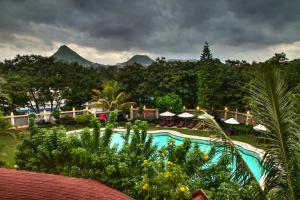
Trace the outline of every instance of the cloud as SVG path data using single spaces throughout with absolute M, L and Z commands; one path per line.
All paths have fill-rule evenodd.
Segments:
M 300 1 L 260 0 L 245 1 L 235 0 L 221 0 L 217 1 L 197 0 L 189 0 L 185 1 L 177 0 L 116 0 L 112 1 L 106 0 L 54 0 L 50 1 L 34 0 L 16 1 L 0 0 L 0 52 L 6 51 L 0 57 L 0 59 L 13 57 L 17 53 L 33 53 L 47 55 L 51 55 L 60 44 L 73 45 L 74 50 L 80 53 L 93 61 L 103 63 L 114 63 L 123 61 L 128 56 L 138 53 L 146 53 L 154 57 L 162 56 L 184 58 L 198 58 L 201 52 L 204 41 L 209 41 L 215 56 L 222 59 L 235 58 L 253 60 L 266 59 L 276 51 L 289 51 L 292 47 L 294 52 L 289 54 L 293 57 L 297 57 L 300 38 L 300 16 L 298 12 L 300 5 Z M 85 53 L 85 51 L 90 52 L 92 48 L 93 53 Z

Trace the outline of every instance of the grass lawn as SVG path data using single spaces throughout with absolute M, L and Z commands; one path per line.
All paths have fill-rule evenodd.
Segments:
M 18 139 L 9 134 L 0 133 L 0 161 L 4 161 L 8 167 L 13 167 L 15 163 L 15 159 L 14 155 L 15 155 L 16 144 L 18 143 Z M 67 131 L 75 130 L 83 128 L 87 126 L 79 125 L 64 125 Z M 42 128 L 47 128 L 54 127 L 56 126 L 50 125 L 45 125 L 43 126 L 39 126 Z M 19 131 L 16 132 L 28 133 L 28 131 L 26 130 L 21 130 Z M 13 134 L 17 131 L 13 131 L 12 129 L 11 133 Z
M 9 134 L 0 133 L 0 160 L 5 162 L 9 167 L 13 167 L 15 163 L 15 159 L 14 156 L 17 142 L 18 142 L 16 138 Z
M 85 128 L 86 127 L 88 126 L 77 124 L 70 124 L 58 125 L 54 125 L 48 124 L 46 125 L 39 125 L 40 128 L 50 128 L 60 126 L 62 126 L 68 131 L 76 130 Z

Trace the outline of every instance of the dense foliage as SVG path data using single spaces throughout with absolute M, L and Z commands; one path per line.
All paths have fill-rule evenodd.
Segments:
M 52 109 L 54 110 L 65 101 L 67 108 L 75 107 L 79 107 L 86 102 L 92 101 L 95 93 L 91 91 L 97 88 L 98 99 L 105 99 L 105 94 L 100 94 L 106 89 L 102 87 L 104 83 L 113 83 L 113 80 L 118 82 L 117 91 L 125 93 L 128 102 L 136 102 L 138 106 L 156 107 L 156 98 L 170 94 L 178 95 L 182 100 L 182 104 L 188 108 L 194 108 L 199 105 L 202 108 L 213 110 L 222 109 L 226 106 L 231 110 L 239 109 L 241 112 L 250 108 L 245 99 L 247 95 L 245 88 L 252 78 L 254 69 L 260 68 L 262 63 L 248 63 L 246 61 L 232 60 L 227 60 L 223 62 L 213 56 L 207 43 L 204 46 L 203 51 L 198 61 L 168 61 L 164 58 L 159 58 L 149 66 L 147 67 L 134 63 L 121 67 L 113 66 L 99 66 L 95 68 L 85 68 L 73 63 L 63 63 L 52 58 L 47 58 L 33 55 L 27 56 L 18 56 L 11 60 L 7 60 L 0 64 L 0 70 L 3 76 L 0 80 L 1 91 L 0 92 L 0 103 L 2 110 L 6 113 L 12 111 L 17 107 L 29 106 L 33 111 L 38 112 L 44 109 L 46 103 L 49 103 Z M 264 62 L 265 65 L 272 65 L 281 70 L 288 81 L 289 90 L 295 88 L 300 82 L 300 59 L 288 61 L 284 53 L 275 54 L 272 58 Z M 113 102 L 112 98 L 109 102 Z
M 94 89 L 94 94 L 95 92 L 94 98 L 94 102 L 92 102 L 92 105 L 96 106 L 106 111 L 119 110 L 125 109 L 129 110 L 129 109 L 131 105 L 135 105 L 135 102 L 130 102 L 128 101 L 129 97 L 129 95 L 122 91 L 118 82 L 113 80 L 112 80 L 105 82 L 105 83 L 102 91 Z
M 111 112 L 110 117 L 104 131 L 101 131 L 97 119 L 92 119 L 93 131 L 85 129 L 77 135 L 75 134 L 67 135 L 64 128 L 40 129 L 34 122 L 32 117 L 30 121 L 30 136 L 24 138 L 17 146 L 16 159 L 16 163 L 20 169 L 30 170 L 79 177 L 96 179 L 122 191 L 138 199 L 150 199 L 154 198 L 159 199 L 189 199 L 192 192 L 200 188 L 204 189 L 211 198 L 216 199 L 232 198 L 239 199 L 246 199 L 247 193 L 243 193 L 248 189 L 242 189 L 237 181 L 232 179 L 231 171 L 228 165 L 230 161 L 223 156 L 216 165 L 211 163 L 216 153 L 215 147 L 209 152 L 202 152 L 197 144 L 192 144 L 190 139 L 186 139 L 181 145 L 175 145 L 175 140 L 169 140 L 167 145 L 161 148 L 157 148 L 153 141 L 152 135 L 147 134 L 147 125 L 145 121 L 136 120 L 133 124 L 127 123 L 127 131 L 123 135 L 123 145 L 112 145 L 112 139 L 113 129 L 116 125 L 117 112 Z M 224 187 L 230 189 L 233 193 L 222 194 Z
M 159 110 L 160 112 L 164 112 L 170 110 L 168 111 L 172 111 L 178 114 L 182 111 L 183 107 L 182 101 L 180 97 L 178 95 L 174 94 L 168 94 L 164 96 L 160 96 L 156 97 L 155 101 L 155 105 Z
M 82 67 L 75 63 L 69 64 L 54 60 L 53 58 L 48 58 L 40 56 L 30 55 L 32 56 L 18 56 L 12 60 L 7 60 L 2 64 L 0 64 L 0 71 L 6 80 L 7 83 L 5 89 L 6 93 L 10 96 L 11 102 L 7 102 L 2 108 L 6 111 L 11 110 L 19 106 L 27 106 L 37 113 L 43 110 L 48 102 L 49 103 L 51 111 L 56 109 L 65 102 L 68 107 L 79 106 L 92 98 L 92 89 L 101 87 L 101 77 L 96 74 L 94 69 Z

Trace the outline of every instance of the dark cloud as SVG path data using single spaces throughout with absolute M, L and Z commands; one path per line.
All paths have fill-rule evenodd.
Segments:
M 132 50 L 152 53 L 156 55 L 161 54 L 173 55 L 186 54 L 194 55 L 200 51 L 204 41 L 209 41 L 220 55 L 227 48 L 234 48 L 244 51 L 252 50 L 256 48 L 262 48 L 283 43 L 291 43 L 300 41 L 300 16 L 297 12 L 300 8 L 300 1 L 294 0 L 283 1 L 279 0 L 253 0 L 249 1 L 233 0 L 219 0 L 215 1 L 201 0 L 111 0 L 53 0 L 49 1 L 39 0 L 0 0 L 0 44 L 10 43 L 21 48 L 23 44 L 28 46 L 28 42 L 24 42 L 16 36 L 25 36 L 37 38 L 41 42 L 36 45 L 50 45 L 54 43 L 74 43 L 80 46 L 93 47 L 101 51 L 128 51 Z M 228 55 L 227 51 L 224 55 Z

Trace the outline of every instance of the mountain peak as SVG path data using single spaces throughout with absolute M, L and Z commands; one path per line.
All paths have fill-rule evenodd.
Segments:
M 74 51 L 71 49 L 66 45 L 62 45 L 57 49 L 60 50 L 69 50 Z
M 71 63 L 72 62 L 76 62 L 81 65 L 84 66 L 90 66 L 94 63 L 84 58 L 67 46 L 65 45 L 63 45 L 59 47 L 59 49 L 51 56 L 59 60 L 61 60 L 65 62 Z
M 146 55 L 135 55 L 133 56 L 127 61 L 123 63 L 119 64 L 119 65 L 123 66 L 128 65 L 135 63 L 137 63 L 144 66 L 148 66 L 152 64 L 155 61 L 153 60 L 148 56 Z

